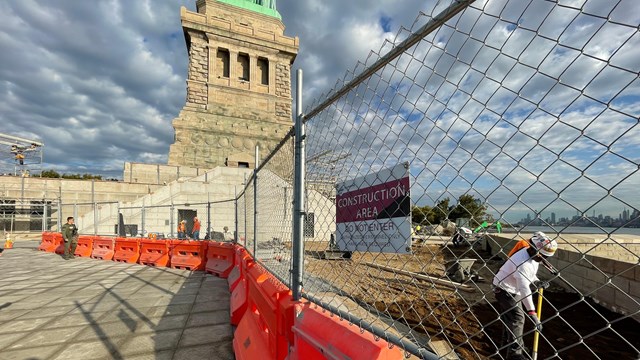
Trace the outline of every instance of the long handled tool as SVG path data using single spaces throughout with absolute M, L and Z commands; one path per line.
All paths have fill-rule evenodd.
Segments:
M 538 350 L 539 337 L 539 333 L 537 330 L 534 332 L 534 336 L 533 349 L 532 358 L 533 360 L 537 360 Z M 541 311 L 543 295 L 543 288 L 541 287 L 538 291 L 537 313 L 537 317 L 541 322 Z

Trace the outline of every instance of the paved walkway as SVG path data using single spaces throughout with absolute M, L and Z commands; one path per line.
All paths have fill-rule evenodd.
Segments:
M 232 344 L 233 335 L 229 320 L 229 294 L 226 280 L 202 273 L 143 266 L 82 258 L 66 261 L 57 255 L 34 250 L 39 243 L 32 241 L 19 241 L 14 249 L 5 250 L 0 259 L 0 358 L 4 360 L 91 359 L 234 359 Z

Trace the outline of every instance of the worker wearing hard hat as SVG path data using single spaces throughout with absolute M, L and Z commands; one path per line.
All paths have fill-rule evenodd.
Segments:
M 537 315 L 532 296 L 531 286 L 540 287 L 547 287 L 549 283 L 541 283 L 537 277 L 539 263 L 548 257 L 553 256 L 558 247 L 557 242 L 549 238 L 542 232 L 536 232 L 530 240 L 531 246 L 520 249 L 510 257 L 500 269 L 493 280 L 494 291 L 500 313 L 500 317 L 504 327 L 501 345 L 502 350 L 506 347 L 506 359 L 529 359 L 525 352 L 522 338 L 525 320 L 525 312 L 530 318 L 539 332 L 542 330 L 542 325 Z

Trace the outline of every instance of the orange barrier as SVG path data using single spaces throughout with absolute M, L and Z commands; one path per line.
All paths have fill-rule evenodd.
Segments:
M 248 287 L 248 309 L 235 330 L 233 344 L 237 359 L 263 359 L 284 360 L 289 352 L 289 344 L 294 342 L 292 330 L 294 315 L 294 304 L 290 290 L 262 266 L 255 264 L 247 267 L 246 279 Z
M 114 255 L 114 239 L 111 238 L 95 236 L 93 239 L 93 250 L 91 254 L 91 258 L 97 259 L 108 260 L 112 260 Z
M 169 244 L 170 240 L 161 240 L 141 239 L 140 244 L 140 257 L 138 262 L 143 265 L 164 267 L 168 266 L 170 260 L 169 255 Z
M 118 237 L 115 241 L 115 253 L 113 259 L 114 261 L 130 263 L 137 263 L 140 256 L 140 239 L 133 239 Z
M 222 278 L 228 278 L 229 274 L 234 267 L 235 249 L 234 245 L 230 243 L 215 242 L 211 241 L 208 244 L 207 253 L 206 272 Z
M 64 255 L 65 247 L 65 243 L 61 233 L 54 233 L 55 241 L 57 245 L 56 246 L 54 252 L 59 255 Z
M 248 306 L 248 290 L 247 281 L 244 277 L 240 277 L 236 284 L 236 285 L 230 296 L 230 323 L 235 326 L 238 325 L 245 314 Z M 254 266 L 255 263 L 251 262 L 249 266 Z
M 178 269 L 184 269 L 192 271 L 200 270 L 204 270 L 205 264 L 206 263 L 207 241 L 185 240 L 172 240 L 170 252 L 171 256 L 171 268 Z
M 39 251 L 51 252 L 55 252 L 55 251 L 59 244 L 63 241 L 61 233 L 47 232 L 42 232 L 42 239 L 41 243 L 38 248 Z
M 323 309 L 314 305 L 306 304 L 296 305 L 296 316 L 293 328 L 294 338 L 293 346 L 288 360 L 313 360 L 336 359 L 363 359 L 396 360 L 404 359 L 403 352 L 397 347 L 391 347 L 387 341 L 380 339 L 376 340 L 373 334 L 366 332 L 361 332 L 358 326 L 352 325 Z
M 94 237 L 90 236 L 81 235 L 78 239 L 77 246 L 73 256 L 80 257 L 90 257 L 92 253 Z
M 232 294 L 237 285 L 239 284 L 240 280 L 244 278 L 244 274 L 246 267 L 246 261 L 254 261 L 251 257 L 243 247 L 235 245 L 234 265 L 229 274 L 227 279 L 229 286 L 229 290 Z

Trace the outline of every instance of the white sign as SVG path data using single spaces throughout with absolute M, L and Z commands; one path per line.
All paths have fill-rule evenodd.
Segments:
M 375 173 L 337 184 L 336 209 L 336 244 L 341 251 L 352 251 L 398 253 L 411 253 L 411 226 L 409 164 L 399 164 L 390 169 L 385 169 Z

